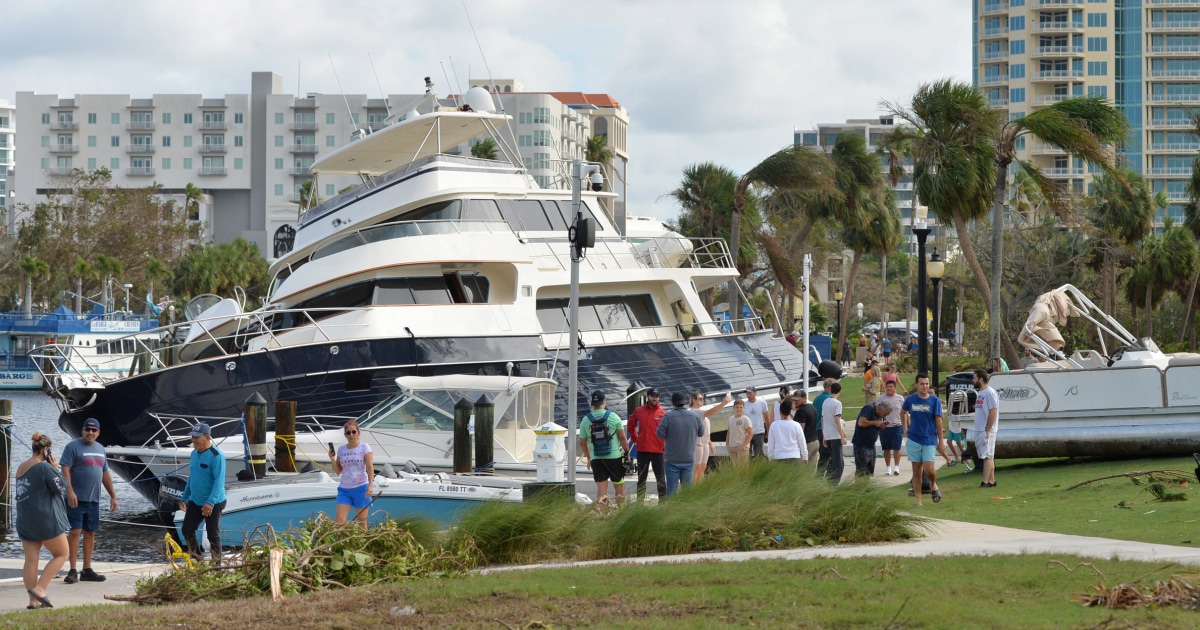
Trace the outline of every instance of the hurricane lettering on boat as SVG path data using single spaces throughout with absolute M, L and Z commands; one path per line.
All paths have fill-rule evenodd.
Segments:
M 468 486 L 438 485 L 438 491 L 443 492 L 472 493 L 477 491 L 477 487 Z
M 1026 400 L 1037 396 L 1037 392 L 1033 388 L 1025 387 L 1008 387 L 1006 388 L 999 388 L 996 390 L 997 396 L 1000 400 L 1013 401 Z
M 242 503 L 252 502 L 277 498 L 280 496 L 278 492 L 274 492 L 276 493 L 257 495 L 248 495 L 241 498 L 240 501 Z

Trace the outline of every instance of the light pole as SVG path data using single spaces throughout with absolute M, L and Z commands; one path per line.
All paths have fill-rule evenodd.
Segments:
M 574 484 L 576 479 L 578 394 L 577 387 L 579 344 L 578 316 L 579 300 L 580 264 L 586 249 L 595 247 L 595 225 L 582 215 L 582 188 L 585 178 L 590 178 L 592 191 L 600 192 L 603 183 L 599 171 L 599 166 L 576 159 L 572 166 L 572 209 L 576 217 L 568 232 L 571 252 L 569 307 L 569 328 L 568 425 L 567 443 L 568 451 L 568 483 Z
M 122 287 L 125 292 L 126 298 L 125 311 L 126 313 L 130 312 L 130 291 L 133 287 L 133 284 L 123 284 Z
M 932 359 L 933 383 L 936 396 L 939 380 L 939 345 L 940 287 L 940 281 L 944 274 L 944 263 L 939 256 L 935 248 L 930 257 L 927 267 L 929 277 L 932 282 L 934 303 L 933 314 L 933 340 Z
M 840 287 L 835 292 L 834 296 L 836 304 L 836 308 L 837 326 L 835 338 L 837 343 L 844 345 L 842 341 L 841 305 L 844 298 L 844 295 Z M 838 353 L 842 364 L 846 363 L 846 357 L 842 356 L 844 347 L 838 347 Z
M 918 373 L 928 374 L 928 341 L 927 337 L 928 331 L 928 320 L 926 314 L 926 294 L 927 288 L 926 271 L 927 273 L 925 247 L 927 238 L 931 231 L 924 220 L 919 219 L 912 230 L 917 239 L 918 245 L 918 275 L 917 284 L 918 304 L 917 308 L 918 312 Z

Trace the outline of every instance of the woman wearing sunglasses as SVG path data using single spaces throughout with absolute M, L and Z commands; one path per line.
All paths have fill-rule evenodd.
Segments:
M 337 494 L 336 523 L 345 523 L 352 507 L 355 511 L 355 519 L 366 532 L 368 526 L 368 515 L 374 476 L 372 450 L 368 444 L 360 442 L 360 428 L 353 419 L 344 425 L 344 434 L 348 443 L 337 448 L 336 456 L 331 446 L 330 453 L 334 473 L 341 476 Z

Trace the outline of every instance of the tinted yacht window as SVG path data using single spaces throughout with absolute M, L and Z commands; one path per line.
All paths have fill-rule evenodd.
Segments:
M 473 199 L 466 202 L 463 209 L 461 219 L 466 220 L 499 221 L 504 220 L 494 199 Z
M 579 317 L 579 330 L 611 330 L 655 326 L 661 325 L 661 321 L 657 315 L 651 296 L 647 294 L 639 295 L 586 297 L 580 298 Z M 537 312 L 543 332 L 563 332 L 567 330 L 567 311 L 569 307 L 568 299 L 561 298 L 537 299 Z
M 514 227 L 524 231 L 551 231 L 555 228 L 543 209 L 540 200 L 513 200 L 511 202 L 517 223 Z M 557 221 L 561 223 L 561 217 Z

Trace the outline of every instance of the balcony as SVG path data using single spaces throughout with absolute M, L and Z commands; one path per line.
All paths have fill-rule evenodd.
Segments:
M 306 154 L 315 154 L 317 151 L 317 144 L 297 144 L 289 146 L 289 150 L 291 153 Z
M 1031 56 L 1035 58 L 1046 57 L 1073 57 L 1082 56 L 1084 52 L 1083 46 L 1040 46 L 1032 50 Z
M 132 167 L 127 169 L 127 176 L 153 176 L 156 170 L 152 167 Z
M 224 143 L 202 143 L 199 148 L 199 153 L 227 153 L 227 148 Z
M 1065 155 L 1066 151 L 1060 147 L 1044 143 L 1040 143 L 1032 146 L 1032 155 Z
M 1085 173 L 1085 168 L 1044 168 L 1040 170 L 1045 176 L 1054 179 L 1059 178 L 1082 177 Z
M 292 176 L 311 176 L 312 172 L 311 167 L 294 167 L 289 169 L 289 174 Z
M 1060 102 L 1071 98 L 1071 95 L 1058 94 L 1054 95 L 1047 95 L 1037 96 L 1032 99 L 1032 104 L 1035 106 L 1045 106 Z
M 74 167 L 52 167 L 45 170 L 45 173 L 50 176 L 65 176 L 72 175 L 75 171 Z
M 309 131 L 318 129 L 318 124 L 314 121 L 296 121 L 289 124 L 289 129 L 295 131 Z
M 1200 53 L 1200 45 L 1196 44 L 1178 44 L 1176 45 L 1151 45 L 1146 47 L 1146 53 L 1152 55 L 1160 55 L 1171 56 L 1175 55 L 1188 56 L 1194 56 Z
M 1193 127 L 1192 121 L 1187 118 L 1173 118 L 1169 119 L 1163 118 L 1151 118 L 1146 122 L 1147 127 L 1180 128 L 1188 128 Z
M 1060 82 L 1070 80 L 1075 78 L 1082 79 L 1084 76 L 1084 71 L 1080 69 L 1073 70 L 1069 69 L 1064 69 L 1060 70 L 1043 70 L 1032 73 L 1032 81 L 1043 81 Z
M 1146 71 L 1146 76 L 1150 78 L 1169 80 L 1195 80 L 1200 79 L 1200 68 L 1186 69 L 1164 69 L 1160 68 Z
M 138 154 L 155 153 L 156 147 L 154 144 L 143 143 L 141 144 L 131 144 L 126 147 L 126 152 L 130 154 Z
M 1007 38 L 1009 31 L 1009 26 L 1000 26 L 998 27 L 985 27 L 982 33 L 982 39 L 1003 38 Z
M 1039 6 L 1057 6 L 1080 5 L 1084 4 L 1084 0 L 1037 0 L 1036 4 Z
M 986 76 L 981 79 L 980 85 L 985 86 L 990 86 L 1007 84 L 1009 81 L 1009 75 L 1005 74 L 1001 75 L 996 75 Z
M 1165 31 L 1169 32 L 1174 31 L 1200 31 L 1200 21 L 1182 20 L 1177 21 L 1150 21 L 1146 30 Z
M 1060 21 L 1049 21 L 1047 22 L 1041 22 L 1034 24 L 1031 28 L 1031 32 L 1035 34 L 1042 33 L 1065 33 L 1082 32 L 1084 28 L 1083 22 Z
M 1009 6 L 1007 2 L 1001 2 L 997 3 L 985 3 L 980 14 L 985 16 L 990 15 L 1005 13 L 1009 10 Z
M 982 58 L 985 61 L 995 61 L 1008 59 L 1010 53 L 1006 50 L 996 50 L 992 51 L 984 51 Z M 376 123 L 372 123 L 373 130 Z
M 197 128 L 201 130 L 227 130 L 227 125 L 225 121 L 210 121 L 202 121 L 197 124 Z
M 49 153 L 62 154 L 72 154 L 77 153 L 79 149 L 78 145 L 71 143 L 60 143 L 56 144 L 52 144 L 49 148 Z
M 1169 153 L 1195 153 L 1200 152 L 1200 142 L 1175 142 L 1171 143 L 1152 143 L 1148 145 L 1149 151 Z
M 133 131 L 150 131 L 155 129 L 155 123 L 152 121 L 133 121 L 126 125 L 127 129 Z
M 226 175 L 227 171 L 226 167 L 202 167 L 198 172 L 199 175 L 204 176 L 221 176 Z
M 50 129 L 57 131 L 65 131 L 78 130 L 79 124 L 71 120 L 55 120 L 50 123 Z
M 1144 0 L 1144 5 L 1159 6 L 1167 6 L 1200 7 L 1200 0 Z
M 1154 177 L 1166 177 L 1179 178 L 1190 177 L 1193 170 L 1189 167 L 1152 167 L 1145 170 L 1145 174 Z
M 990 98 L 987 100 L 989 107 L 1006 107 L 1009 103 L 1009 99 L 1005 98 Z
M 1187 94 L 1152 94 L 1145 97 L 1147 102 L 1158 103 L 1200 104 L 1200 93 L 1189 93 Z

